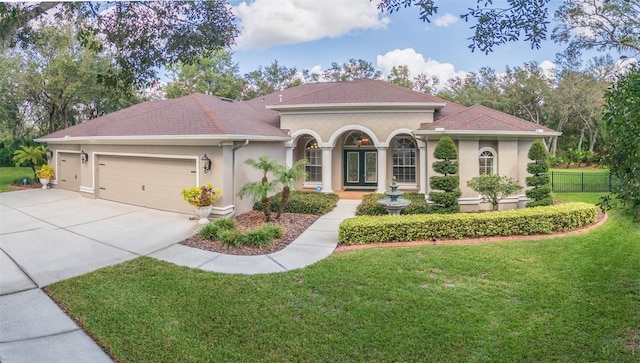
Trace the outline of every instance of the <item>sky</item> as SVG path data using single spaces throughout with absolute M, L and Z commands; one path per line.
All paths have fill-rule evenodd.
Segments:
M 376 8 L 377 0 L 230 0 L 233 11 L 239 23 L 241 33 L 232 49 L 234 60 L 239 63 L 240 73 L 244 74 L 270 64 L 276 59 L 280 65 L 299 69 L 322 70 L 329 68 L 332 62 L 343 63 L 352 58 L 365 60 L 371 63 L 386 76 L 393 66 L 407 65 L 412 75 L 423 73 L 437 76 L 442 80 L 457 76 L 463 76 L 467 72 L 476 72 L 486 65 L 501 73 L 508 67 L 522 66 L 526 62 L 535 61 L 544 68 L 551 67 L 557 53 L 563 48 L 549 39 L 543 42 L 541 49 L 531 49 L 530 45 L 523 41 L 509 43 L 497 47 L 487 55 L 480 51 L 471 52 L 468 38 L 472 36 L 471 23 L 465 22 L 459 15 L 467 12 L 467 8 L 476 5 L 475 0 L 436 0 L 440 10 L 430 23 L 421 22 L 417 8 L 407 8 L 393 14 L 382 13 Z M 551 15 L 560 4 L 560 0 L 551 0 Z M 547 30 L 550 36 L 553 25 Z

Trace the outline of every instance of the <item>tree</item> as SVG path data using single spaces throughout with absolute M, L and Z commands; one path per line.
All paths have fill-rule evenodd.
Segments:
M 640 5 L 639 1 L 619 0 L 565 0 L 555 13 L 555 19 L 559 22 L 554 30 L 551 38 L 557 42 L 567 44 L 566 54 L 579 54 L 586 50 L 595 49 L 599 51 L 614 49 L 636 53 L 640 52 Z
M 539 48 L 542 41 L 546 39 L 548 20 L 548 4 L 551 0 L 515 1 L 508 1 L 508 7 L 502 4 L 491 6 L 493 1 L 477 0 L 476 8 L 469 8 L 467 13 L 460 15 L 466 22 L 475 18 L 475 24 L 471 26 L 473 34 L 470 38 L 471 43 L 469 47 L 472 51 L 479 50 L 486 53 L 491 52 L 495 46 L 519 40 L 521 37 L 530 44 L 532 48 Z M 428 23 L 438 11 L 436 0 L 378 0 L 378 9 L 392 13 L 408 7 L 418 7 L 420 12 L 420 19 Z
M 473 190 L 479 193 L 483 198 L 483 200 L 490 202 L 494 211 L 498 210 L 499 201 L 513 194 L 522 188 L 515 179 L 505 176 L 501 176 L 497 174 L 482 174 L 467 181 L 467 185 Z
M 239 99 L 244 86 L 244 81 L 239 73 L 239 64 L 232 61 L 232 54 L 227 51 L 218 51 L 208 57 L 202 57 L 191 63 L 178 62 L 168 67 L 173 79 L 166 87 L 166 98 L 175 98 L 191 94 L 196 92 L 234 99 Z
M 382 76 L 382 72 L 378 70 L 368 61 L 361 59 L 350 59 L 341 65 L 336 62 L 333 62 L 330 68 L 322 73 L 325 81 L 341 82 L 355 80 L 363 78 L 378 79 Z
M 540 140 L 536 140 L 529 149 L 528 158 L 534 162 L 527 164 L 527 171 L 533 175 L 526 178 L 526 185 L 533 188 L 525 192 L 526 196 L 533 200 L 527 203 L 527 207 L 543 206 L 552 205 L 553 201 L 550 194 L 551 190 L 550 179 L 548 173 L 549 168 L 548 155 L 546 148 Z
M 457 160 L 458 156 L 455 144 L 450 137 L 446 136 L 440 139 L 435 147 L 433 155 L 436 160 L 432 163 L 433 170 L 437 173 L 442 174 L 442 176 L 430 176 L 430 187 L 435 190 L 429 193 L 429 200 L 436 204 L 435 212 L 444 213 L 452 213 L 459 212 L 458 198 L 462 195 L 459 186 L 458 165 Z
M 308 161 L 305 159 L 300 159 L 289 168 L 282 166 L 278 167 L 274 172 L 277 181 L 283 185 L 282 195 L 281 200 L 277 214 L 275 219 L 280 219 L 280 217 L 289 202 L 291 191 L 295 186 L 295 181 L 308 175 L 304 168 Z
M 242 99 L 247 100 L 295 86 L 300 85 L 302 81 L 295 67 L 291 68 L 279 65 L 276 59 L 271 65 L 264 67 L 260 66 L 258 70 L 245 74 L 244 78 L 245 82 L 245 86 L 242 95 Z
M 102 82 L 121 91 L 129 91 L 132 85 L 142 88 L 152 84 L 158 77 L 158 70 L 164 66 L 179 61 L 187 64 L 202 56 L 231 45 L 238 33 L 231 8 L 224 0 L 198 0 L 194 1 L 165 1 L 143 2 L 131 1 L 77 2 L 0 3 L 0 50 L 20 45 L 30 44 L 32 36 L 39 31 L 38 25 L 33 21 L 42 19 L 44 14 L 55 7 L 58 11 L 55 16 L 83 24 L 78 37 L 86 47 L 98 51 L 106 50 L 113 54 L 115 60 L 111 65 L 110 71 L 103 75 Z
M 390 73 L 387 77 L 387 81 L 393 84 L 410 89 L 413 89 L 413 83 L 410 79 L 410 73 L 409 69 L 407 65 L 402 65 L 398 66 L 394 66 L 391 70 Z
M 616 192 L 618 198 L 633 211 L 635 221 L 640 221 L 640 169 L 637 164 L 640 159 L 640 69 L 636 69 L 618 80 L 606 94 L 606 101 L 603 116 L 603 134 L 607 151 L 605 161 L 611 172 L 620 182 Z
M 250 196 L 253 201 L 261 203 L 266 222 L 271 221 L 271 209 L 269 197 L 269 193 L 275 191 L 278 185 L 277 181 L 269 181 L 267 175 L 276 171 L 279 167 L 277 163 L 266 156 L 261 156 L 257 161 L 251 158 L 246 160 L 244 163 L 262 171 L 263 175 L 260 181 L 256 182 L 250 182 L 244 185 L 239 192 L 240 199 L 246 196 Z
M 24 146 L 24 145 L 20 147 L 20 149 L 15 151 L 12 159 L 16 167 L 21 166 L 25 164 L 33 169 L 34 177 L 36 177 L 36 166 L 44 164 L 47 161 L 45 160 L 46 150 L 43 145 L 35 146 Z

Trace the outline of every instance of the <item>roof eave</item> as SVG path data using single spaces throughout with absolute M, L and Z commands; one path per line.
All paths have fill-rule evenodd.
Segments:
M 207 144 L 217 141 L 246 141 L 244 140 L 267 142 L 277 142 L 288 141 L 292 138 L 288 136 L 269 136 L 253 135 L 231 134 L 223 135 L 156 135 L 134 136 L 86 136 L 74 137 L 48 138 L 44 137 L 35 139 L 36 142 L 56 144 L 115 144 L 150 145 L 188 145 Z

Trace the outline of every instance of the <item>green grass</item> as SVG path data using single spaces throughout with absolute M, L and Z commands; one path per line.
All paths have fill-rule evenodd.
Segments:
M 604 226 L 585 234 L 559 238 L 462 246 L 445 245 L 361 250 L 338 253 L 305 269 L 276 274 L 247 276 L 212 273 L 181 267 L 144 257 L 49 286 L 47 291 L 120 362 L 291 361 L 425 361 L 443 362 L 526 361 L 584 361 L 637 362 L 640 358 L 630 347 L 640 343 L 640 227 L 615 211 Z M 574 199 L 574 195 L 555 195 L 564 199 Z
M 28 167 L 0 167 L 0 192 L 6 192 L 12 190 L 8 185 L 17 180 L 21 180 L 26 177 L 32 182 L 34 181 L 34 177 L 32 169 Z

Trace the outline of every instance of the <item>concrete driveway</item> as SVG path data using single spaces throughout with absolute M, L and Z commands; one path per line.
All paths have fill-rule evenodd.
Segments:
M 81 197 L 78 193 L 56 189 L 35 189 L 0 194 L 0 362 L 47 362 L 51 361 L 78 362 L 110 361 L 109 357 L 89 338 L 39 289 L 44 286 L 144 255 L 149 255 L 166 248 L 195 233 L 199 226 L 186 215 L 155 210 L 102 200 L 95 200 Z

